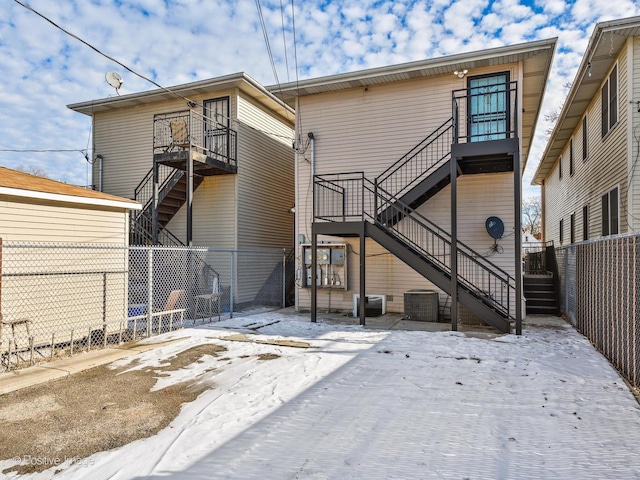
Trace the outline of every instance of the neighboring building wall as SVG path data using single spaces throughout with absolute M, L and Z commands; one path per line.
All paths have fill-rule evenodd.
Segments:
M 583 207 L 588 205 L 589 215 L 589 238 L 599 237 L 602 233 L 602 216 L 601 197 L 612 188 L 618 187 L 619 195 L 620 233 L 626 233 L 629 229 L 627 222 L 627 172 L 629 161 L 627 129 L 629 108 L 627 48 L 623 48 L 617 60 L 618 76 L 618 122 L 603 138 L 601 125 L 602 103 L 601 92 L 602 84 L 598 89 L 598 93 L 586 108 L 588 137 L 587 142 L 587 158 L 583 161 L 582 137 L 583 125 L 581 120 L 572 135 L 573 143 L 573 176 L 570 171 L 570 142 L 565 145 L 561 154 L 562 164 L 562 179 L 559 178 L 559 166 L 558 161 L 545 180 L 543 191 L 545 198 L 545 224 L 544 229 L 545 241 L 553 240 L 556 245 L 565 245 L 570 243 L 570 219 L 572 212 L 575 216 L 575 242 L 583 240 Z M 563 221 L 563 242 L 560 242 L 559 221 Z
M 634 37 L 629 43 L 629 48 L 633 51 L 629 55 L 629 78 L 632 85 L 632 91 L 631 98 L 633 102 L 629 104 L 630 116 L 630 121 L 627 128 L 628 132 L 631 153 L 630 162 L 631 182 L 630 195 L 631 213 L 629 220 L 630 227 L 628 231 L 640 231 L 640 110 L 640 104 L 636 102 L 640 101 L 640 37 Z
M 315 174 L 324 174 L 362 171 L 371 180 L 388 168 L 451 116 L 451 91 L 467 87 L 467 80 L 445 75 L 437 77 L 308 96 L 299 98 L 298 115 L 302 118 L 301 133 L 305 141 L 308 131 L 315 135 Z M 460 239 L 481 254 L 493 255 L 490 260 L 514 275 L 513 216 L 513 174 L 462 175 L 458 180 L 458 234 Z M 391 295 L 386 308 L 393 312 L 403 312 L 403 293 L 410 289 L 435 288 L 427 280 L 371 240 L 367 238 L 367 263 L 366 292 Z M 331 295 L 331 308 L 352 309 L 353 294 L 359 291 L 359 240 L 320 236 L 319 241 L 349 244 L 348 263 L 348 291 L 319 289 L 318 304 L 320 310 L 327 308 Z M 304 234 L 306 241 L 311 242 L 312 202 L 310 172 L 311 151 L 307 150 L 297 161 L 297 234 Z M 419 208 L 419 212 L 445 230 L 450 232 L 450 187 L 447 187 Z M 505 222 L 505 238 L 499 243 L 504 249 L 502 254 L 491 254 L 493 241 L 486 232 L 485 219 L 492 215 L 499 216 Z M 473 70 L 473 75 L 509 71 L 511 80 L 519 79 L 518 64 L 494 69 Z M 298 305 L 306 309 L 310 304 L 310 289 L 298 289 Z M 301 270 L 301 247 L 296 245 L 297 268 Z
M 4 241 L 2 313 L 7 319 L 28 318 L 35 345 L 51 341 L 51 335 L 55 332 L 56 342 L 69 341 L 72 329 L 76 330 L 76 338 L 87 335 L 89 329 L 100 329 L 105 321 L 109 332 L 117 331 L 126 315 L 127 296 L 128 256 L 125 247 L 128 243 L 128 211 L 122 209 L 31 199 L 1 195 L 0 200 L 0 237 Z M 15 242 L 38 243 L 30 247 L 20 245 Z M 112 249 L 100 248 L 99 244 L 116 247 Z M 74 248 L 79 245 L 94 244 L 88 247 Z
M 0 195 L 0 237 L 3 241 L 18 242 L 77 243 L 104 243 L 122 245 L 128 243 L 128 212 L 124 210 L 115 208 L 111 209 L 86 205 L 35 200 L 5 195 Z

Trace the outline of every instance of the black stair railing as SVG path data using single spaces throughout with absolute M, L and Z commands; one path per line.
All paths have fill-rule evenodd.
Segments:
M 153 226 L 152 218 L 149 212 L 143 211 L 134 216 L 131 216 L 130 227 L 130 244 L 135 245 L 153 245 L 152 224 Z M 158 235 L 157 244 L 164 246 L 186 246 L 183 242 L 165 227 L 159 230 Z
M 452 104 L 454 123 L 454 134 L 453 143 L 465 143 L 498 140 L 518 137 L 518 102 L 517 81 L 511 81 L 502 83 L 481 85 L 452 91 Z
M 450 157 L 453 138 L 453 118 L 450 118 L 441 125 L 422 141 L 377 177 L 376 181 L 381 188 L 396 197 L 400 198 L 427 177 L 439 167 L 448 161 Z
M 225 163 L 233 167 L 237 167 L 237 132 L 225 124 L 225 119 L 221 118 L 213 112 L 208 115 L 204 115 L 193 110 L 180 111 L 164 113 L 154 115 L 154 135 L 153 154 L 165 154 L 189 150 L 193 153 Z
M 184 174 L 184 172 L 167 165 L 158 164 L 158 201 L 160 203 L 177 183 Z M 150 209 L 153 201 L 154 186 L 153 177 L 153 169 L 152 167 L 135 189 L 134 194 L 134 199 L 143 205 L 142 211 L 146 211 Z
M 349 174 L 316 175 L 314 181 L 314 219 L 334 222 L 357 221 L 367 221 L 388 232 L 406 247 L 447 275 L 451 276 L 451 236 L 445 231 L 379 186 L 364 177 L 364 173 L 358 172 Z M 512 298 L 515 294 L 515 279 L 505 271 L 459 240 L 456 247 L 458 282 L 479 300 L 492 307 L 505 318 L 514 319 L 515 313 Z M 391 218 L 398 215 L 404 216 L 403 222 L 386 222 L 387 218 Z

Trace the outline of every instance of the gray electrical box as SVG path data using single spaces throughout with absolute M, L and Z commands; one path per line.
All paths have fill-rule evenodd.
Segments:
M 322 244 L 317 246 L 317 266 L 316 279 L 318 288 L 347 289 L 347 265 L 346 258 L 347 244 Z M 310 244 L 301 245 L 303 249 L 304 269 L 304 287 L 310 287 L 312 282 L 311 263 L 312 265 L 312 249 Z

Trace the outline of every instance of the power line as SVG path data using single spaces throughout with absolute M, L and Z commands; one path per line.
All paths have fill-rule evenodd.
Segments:
M 273 56 L 268 37 L 268 34 L 261 7 L 260 0 L 255 0 L 256 5 L 261 26 L 267 50 L 276 83 L 280 85 L 279 79 L 277 73 Z
M 288 59 L 286 39 L 285 35 L 284 16 L 284 9 L 283 0 L 280 0 L 281 19 L 283 39 L 285 62 L 287 77 L 287 82 L 291 81 L 290 80 L 289 71 Z
M 295 9 L 294 0 L 291 0 L 292 20 L 292 27 L 295 65 L 296 83 L 296 92 L 299 96 L 299 81 L 297 49 L 296 31 L 295 22 Z M 298 146 L 298 141 L 302 142 L 302 116 L 300 111 L 296 111 L 296 118 L 297 128 L 296 137 L 294 140 L 295 150 L 297 153 L 304 154 L 309 144 L 309 140 L 306 145 Z
M 85 154 L 89 149 L 0 149 L 0 152 L 26 153 L 48 153 L 69 152 L 77 152 Z
M 13 0 L 19 5 L 32 12 L 66 34 L 71 37 L 82 43 L 100 55 L 117 64 L 138 77 L 152 84 L 162 90 L 184 100 L 189 104 L 205 108 L 203 104 L 192 100 L 172 90 L 161 85 L 149 78 L 143 75 L 138 73 L 126 65 L 97 48 L 81 38 L 62 27 L 44 15 L 18 0 Z M 254 130 L 267 135 L 283 138 L 291 140 L 291 137 L 258 129 L 238 119 L 235 119 L 236 122 L 241 123 Z M 235 121 L 228 117 L 224 117 L 231 121 Z M 219 114 L 217 115 L 224 116 Z

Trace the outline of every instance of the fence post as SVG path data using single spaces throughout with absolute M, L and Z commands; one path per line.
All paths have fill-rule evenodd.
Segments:
M 235 272 L 234 268 L 235 262 L 235 251 L 231 251 L 231 263 L 230 268 L 231 266 L 230 275 L 230 304 L 229 306 L 230 318 L 233 318 L 234 295 Z
M 153 304 L 153 247 L 148 247 L 148 280 L 147 291 L 148 298 L 147 305 L 147 337 L 149 337 L 151 333 L 150 327 L 151 328 Z

